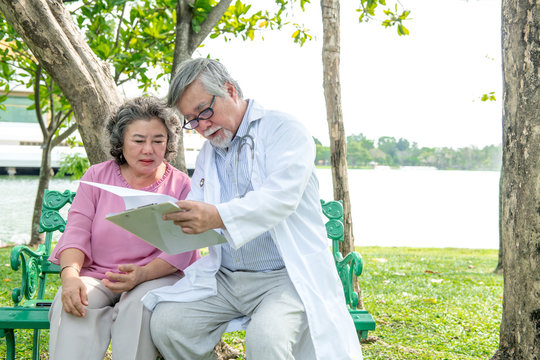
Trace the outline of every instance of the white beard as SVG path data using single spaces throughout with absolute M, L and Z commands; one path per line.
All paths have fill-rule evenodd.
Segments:
M 221 148 L 227 148 L 230 144 L 234 136 L 232 132 L 228 130 L 221 128 L 215 129 L 209 129 L 204 132 L 204 136 L 206 137 L 211 135 L 217 131 L 222 130 L 222 136 L 215 137 L 211 139 L 208 139 L 213 146 Z

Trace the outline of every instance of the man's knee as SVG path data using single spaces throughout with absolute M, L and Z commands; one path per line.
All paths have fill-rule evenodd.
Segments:
M 294 340 L 287 336 L 281 331 L 278 329 L 249 328 L 246 332 L 246 354 L 249 358 L 260 359 L 288 359 L 292 354 L 292 349 L 294 344 Z
M 150 321 L 150 329 L 153 340 L 154 338 L 154 343 L 163 343 L 168 342 L 169 334 L 171 334 L 171 329 L 177 325 L 179 317 L 171 314 L 171 303 L 159 303 L 154 309 L 151 316 Z
M 272 316 L 273 311 L 269 312 L 260 313 L 253 317 L 251 322 L 246 332 L 246 346 L 248 353 L 257 358 L 265 359 L 276 358 L 289 358 L 296 343 L 300 340 L 307 329 L 307 322 L 305 313 L 301 311 L 291 313 L 281 316 Z

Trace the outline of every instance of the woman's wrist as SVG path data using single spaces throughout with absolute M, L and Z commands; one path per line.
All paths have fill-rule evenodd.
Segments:
M 71 273 L 76 273 L 78 277 L 80 270 L 76 265 L 64 265 L 66 266 L 62 266 L 61 269 L 59 273 L 59 276 L 62 280 L 62 274 L 70 272 Z

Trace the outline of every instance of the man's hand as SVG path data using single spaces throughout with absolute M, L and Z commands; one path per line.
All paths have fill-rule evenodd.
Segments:
M 173 220 L 175 225 L 181 226 L 183 232 L 190 234 L 196 234 L 204 232 L 211 229 L 220 228 L 225 228 L 221 218 L 217 209 L 214 205 L 195 201 L 182 200 L 177 202 L 182 211 L 162 215 L 163 220 Z
M 121 293 L 127 291 L 129 291 L 142 282 L 146 281 L 146 275 L 143 267 L 138 266 L 133 264 L 121 264 L 123 265 L 118 265 L 118 269 L 121 273 L 106 272 L 107 278 L 103 279 L 102 283 L 114 293 Z
M 62 293 L 61 298 L 63 306 L 64 311 L 70 314 L 74 315 L 78 317 L 85 317 L 86 311 L 84 306 L 88 306 L 88 299 L 86 286 L 78 276 L 66 276 L 62 282 Z

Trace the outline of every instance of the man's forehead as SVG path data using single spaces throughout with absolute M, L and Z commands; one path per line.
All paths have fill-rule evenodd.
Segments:
M 205 90 L 201 83 L 196 81 L 187 87 L 182 95 L 179 99 L 177 106 L 180 109 L 185 111 L 198 110 L 202 110 L 208 106 L 209 101 L 208 97 L 210 96 Z M 186 109 L 182 109 L 183 106 Z

